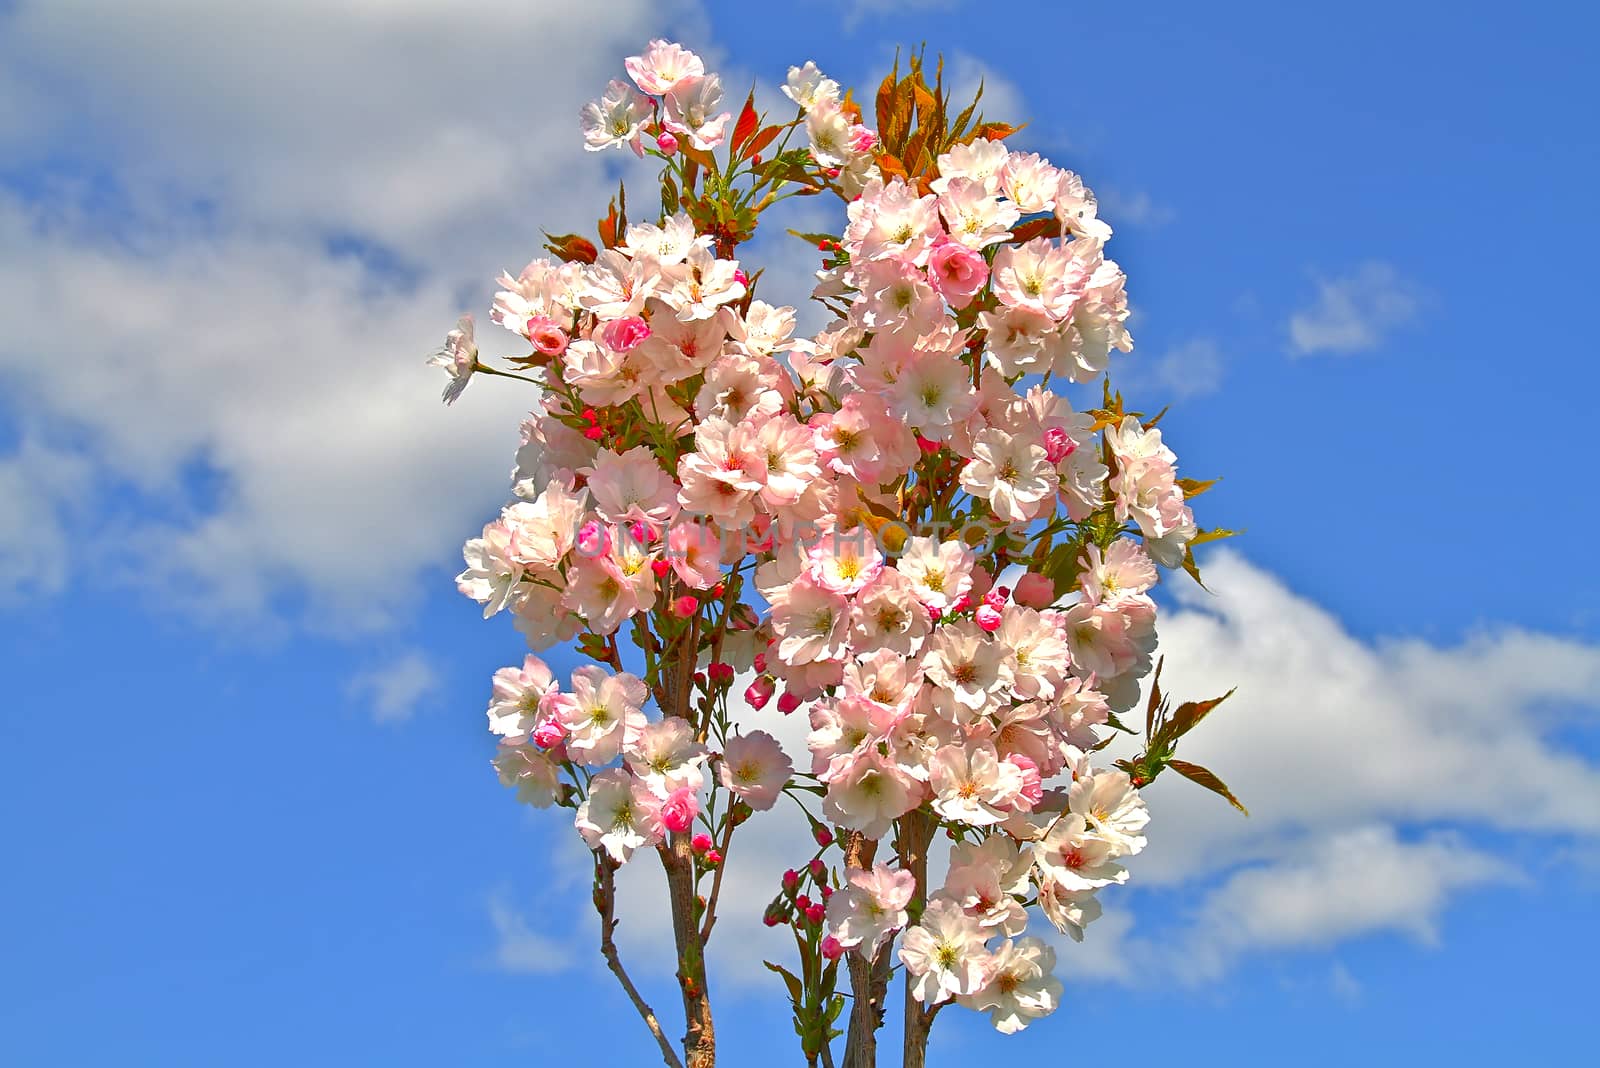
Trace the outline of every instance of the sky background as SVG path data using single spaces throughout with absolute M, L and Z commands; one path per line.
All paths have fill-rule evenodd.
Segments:
M 0 1061 L 9 1064 L 651 1064 L 653 1047 L 597 955 L 583 849 L 559 815 L 519 807 L 495 782 L 482 712 L 490 672 L 523 656 L 518 635 L 453 593 L 460 546 L 500 504 L 527 396 L 487 380 L 446 411 L 427 356 L 463 309 L 485 318 L 496 274 L 535 255 L 541 230 L 590 229 L 618 175 L 647 188 L 646 165 L 583 153 L 574 115 L 652 35 L 696 47 L 738 93 L 808 59 L 868 96 L 899 46 L 928 42 L 963 88 L 985 79 L 987 114 L 1031 123 L 1014 142 L 1079 171 L 1098 193 L 1135 306 L 1136 351 L 1113 369 L 1131 400 L 1175 407 L 1163 425 L 1187 476 L 1227 479 L 1199 503 L 1200 522 L 1249 532 L 1202 558 L 1214 596 L 1179 578 L 1163 585 L 1165 679 L 1189 697 L 1240 687 L 1185 754 L 1216 769 L 1253 810 L 1249 821 L 1181 780 L 1153 786 L 1151 844 L 1084 944 L 1063 949 L 1063 1011 L 1009 1040 L 969 1012 L 941 1015 L 931 1065 L 1002 1055 L 1176 1057 L 1198 1064 L 1504 1063 L 1587 1049 L 1600 870 L 1600 590 L 1586 556 L 1600 513 L 1591 489 L 1595 208 L 1593 18 L 1571 5 L 1140 5 L 824 2 L 776 16 L 728 3 L 101 2 L 0 0 L 0 828 Z M 788 857 L 777 832 L 736 859 L 718 1022 L 727 1065 L 793 1063 L 778 984 L 756 961 L 787 949 L 753 922 Z M 674 1020 L 665 923 L 634 905 L 620 940 L 657 1010 Z M 773 226 L 747 252 L 799 297 L 811 251 Z M 642 904 L 656 877 L 634 865 L 624 893 Z M 837 230 L 819 205 L 787 224 Z M 514 348 L 490 326 L 486 353 Z

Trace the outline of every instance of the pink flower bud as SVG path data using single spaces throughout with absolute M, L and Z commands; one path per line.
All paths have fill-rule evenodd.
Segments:
M 664 559 L 656 559 L 651 562 L 652 571 L 658 579 L 665 579 L 671 570 L 670 563 Z
M 1045 432 L 1043 441 L 1048 461 L 1053 464 L 1057 464 L 1071 455 L 1078 447 L 1063 428 L 1056 427 L 1050 429 Z
M 833 935 L 827 935 L 821 940 L 820 949 L 826 960 L 837 960 L 844 952 L 843 947 Z
M 654 534 L 649 525 L 640 520 L 635 520 L 627 525 L 627 529 L 630 536 L 635 543 L 642 546 L 654 540 Z
M 938 451 L 941 447 L 939 443 L 926 438 L 918 434 L 916 438 L 919 448 L 923 453 L 930 454 Z
M 1001 611 L 992 605 L 986 603 L 980 606 L 975 613 L 975 621 L 982 630 L 987 633 L 993 633 L 1001 627 L 1003 618 Z
M 778 703 L 779 712 L 787 716 L 797 710 L 802 702 L 799 696 L 790 691 L 786 691 L 780 697 Z
M 782 885 L 785 892 L 793 894 L 799 885 L 799 873 L 792 869 L 786 869 L 782 876 Z
M 825 826 L 818 824 L 813 829 L 813 836 L 819 846 L 825 848 L 833 843 L 834 837 L 829 829 Z
M 775 690 L 775 681 L 771 676 L 761 675 L 748 687 L 744 695 L 747 703 L 753 708 L 758 710 L 764 707 L 771 698 Z
M 721 662 L 714 662 L 708 665 L 707 671 L 711 681 L 719 687 L 723 687 L 731 684 L 735 676 L 735 671 L 731 665 Z
M 819 858 L 815 858 L 809 864 L 809 869 L 811 874 L 814 879 L 820 881 L 826 879 L 828 872 L 827 865 Z
M 813 924 L 820 924 L 824 919 L 826 915 L 825 906 L 819 903 L 815 903 L 805 910 L 806 918 Z
M 802 894 L 796 898 L 795 903 L 797 909 L 801 911 L 806 911 L 812 906 L 812 902 L 808 895 Z
M 1009 595 L 1009 588 L 1000 586 L 991 590 L 983 596 L 982 601 L 984 605 L 998 609 L 1003 608 Z
M 765 673 L 767 666 L 767 658 L 764 652 L 754 654 L 753 663 L 754 670 L 759 673 Z
M 965 594 L 949 607 L 952 613 L 959 613 L 971 607 L 972 601 L 970 594 Z
M 691 840 L 691 848 L 698 853 L 703 853 L 710 849 L 713 843 L 711 838 L 706 834 L 702 832 L 694 835 Z
M 587 439 L 593 441 L 598 441 L 606 436 L 606 431 L 603 427 L 597 426 L 591 426 L 583 431 L 583 436 Z
M 681 833 L 689 830 L 699 809 L 699 800 L 697 792 L 689 787 L 683 787 L 672 792 L 661 806 L 661 822 L 670 832 Z
M 577 539 L 577 547 L 581 555 L 592 559 L 609 553 L 611 548 L 611 540 L 610 533 L 606 526 L 595 520 L 589 520 L 581 527 Z
M 536 351 L 551 357 L 557 356 L 564 352 L 568 344 L 568 337 L 565 331 L 551 318 L 544 316 L 534 316 L 529 319 L 526 325 L 527 336 Z
M 679 143 L 676 137 L 671 133 L 667 131 L 662 131 L 657 137 L 658 146 L 661 152 L 668 156 L 672 156 L 678 149 Z
M 1041 574 L 1030 572 L 1018 579 L 1013 595 L 1015 602 L 1026 607 L 1037 609 L 1048 608 L 1055 599 L 1055 588 L 1052 580 Z
M 1023 784 L 1018 794 L 1018 799 L 1022 803 L 1018 806 L 1030 809 L 1038 804 L 1043 798 L 1042 776 L 1036 762 L 1027 756 L 1020 754 L 1010 754 L 1005 759 L 1021 770 Z
M 535 728 L 531 737 L 535 744 L 542 749 L 549 749 L 559 744 L 564 739 L 566 731 L 556 716 L 551 715 L 545 717 Z
M 723 858 L 721 853 L 717 850 L 713 848 L 705 851 L 704 856 L 704 860 L 707 865 L 713 867 L 721 863 Z
M 842 172 L 840 168 L 836 167 L 830 167 L 825 172 L 828 178 L 835 179 L 839 177 Z
M 707 674 L 703 671 L 698 671 L 694 673 L 693 679 L 696 685 L 703 689 L 707 686 Z
M 830 900 L 834 892 L 831 886 L 825 884 L 818 888 L 824 903 Z
M 602 331 L 602 338 L 607 346 L 618 352 L 626 352 L 635 348 L 650 336 L 651 330 L 645 320 L 637 316 L 629 316 L 607 322 Z
M 748 286 L 749 282 L 749 276 L 741 269 L 736 269 L 734 273 L 734 281 L 741 286 Z
M 694 615 L 699 609 L 699 599 L 692 595 L 683 595 L 674 600 L 672 608 L 675 615 L 681 618 L 688 618 Z

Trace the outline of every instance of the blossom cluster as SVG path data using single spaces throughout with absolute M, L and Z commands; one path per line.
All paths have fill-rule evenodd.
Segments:
M 533 806 L 567 805 L 584 841 L 615 865 L 684 836 L 692 843 L 695 885 L 718 868 L 739 824 L 790 796 L 818 831 L 818 901 L 780 909 L 829 961 L 851 952 L 877 963 L 894 943 L 916 999 L 986 1010 L 1006 1033 L 1054 1010 L 1060 996 L 1052 945 L 1028 933 L 1030 905 L 1073 939 L 1100 913 L 1095 893 L 1128 877 L 1121 860 L 1142 850 L 1147 813 L 1136 776 L 1091 761 L 1151 670 L 1160 569 L 1192 565 L 1192 494 L 1159 430 L 1104 386 L 1073 403 L 1067 391 L 1101 384 L 1114 352 L 1132 351 L 1124 272 L 1104 254 L 1112 233 L 1079 175 L 1004 144 L 1004 131 L 929 130 L 925 164 L 913 174 L 880 109 L 881 136 L 813 62 L 791 69 L 783 91 L 798 109 L 786 125 L 724 110 L 721 80 L 683 46 L 654 40 L 581 116 L 588 148 L 624 147 L 663 164 L 663 211 L 655 220 L 602 222 L 603 248 L 569 240 L 500 281 L 490 318 L 527 346 L 513 374 L 482 365 L 466 318 L 435 360 L 451 373 L 450 402 L 479 371 L 533 380 L 540 388 L 515 462 L 512 502 L 467 545 L 458 587 L 490 616 L 507 610 L 535 653 L 572 640 L 589 660 L 562 685 L 538 655 L 496 673 L 488 715 L 502 780 Z M 841 232 L 816 240 L 822 260 L 811 296 L 834 317 L 817 333 L 800 335 L 797 308 L 758 299 L 732 223 L 784 199 L 832 190 L 847 203 Z M 903 855 L 912 813 L 955 839 L 942 885 L 922 885 Z M 771 734 L 743 729 L 740 714 L 775 700 L 781 712 L 808 720 L 807 753 L 790 756 Z M 827 864 L 829 845 L 896 841 L 901 863 Z

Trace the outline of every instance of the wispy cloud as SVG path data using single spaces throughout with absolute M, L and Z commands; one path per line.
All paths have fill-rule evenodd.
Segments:
M 1445 936 L 1440 916 L 1453 897 L 1471 888 L 1524 881 L 1525 876 L 1505 841 L 1600 842 L 1600 767 L 1561 746 L 1559 708 L 1574 718 L 1600 710 L 1600 645 L 1513 630 L 1486 632 L 1447 647 L 1416 640 L 1370 642 L 1352 635 L 1336 618 L 1235 554 L 1219 552 L 1202 561 L 1215 598 L 1179 578 L 1172 591 L 1180 604 L 1162 620 L 1163 687 L 1176 695 L 1207 696 L 1239 689 L 1190 739 L 1184 756 L 1217 771 L 1253 810 L 1250 819 L 1239 818 L 1180 779 L 1151 788 L 1151 849 L 1134 861 L 1134 885 L 1151 889 L 1130 906 L 1106 895 L 1121 919 L 1111 927 L 1092 926 L 1087 937 L 1112 943 L 1090 951 L 1064 946 L 1062 961 L 1071 972 L 1101 978 L 1162 977 L 1188 982 L 1219 975 L 1246 954 L 1328 946 L 1378 931 L 1427 941 Z M 1484 791 L 1481 768 L 1495 768 L 1495 790 Z
M 847 30 L 854 30 L 867 18 L 891 15 L 906 12 L 953 9 L 962 0 L 843 0 L 844 24 Z
M 1219 346 L 1213 340 L 1200 338 L 1169 348 L 1155 356 L 1147 356 L 1137 350 L 1123 365 L 1127 370 L 1127 376 L 1141 386 L 1147 386 L 1175 399 L 1185 399 L 1215 392 L 1221 386 L 1224 372 L 1224 363 Z
M 440 680 L 437 672 L 425 655 L 417 651 L 409 651 L 391 660 L 358 673 L 347 682 L 346 692 L 352 699 L 369 707 L 374 720 L 380 723 L 402 722 L 411 719 L 423 700 L 438 689 Z
M 502 889 L 491 894 L 487 904 L 488 917 L 495 933 L 493 964 L 497 969 L 518 974 L 550 974 L 564 971 L 572 965 L 572 954 L 569 948 L 535 930 L 525 914 L 510 903 L 507 892 Z
M 1120 190 L 1114 187 L 1103 186 L 1094 188 L 1099 209 L 1098 215 L 1114 227 L 1124 224 L 1146 227 L 1157 227 L 1176 219 L 1176 212 L 1171 208 L 1156 202 L 1147 192 Z
M 1363 264 L 1347 275 L 1318 281 L 1316 302 L 1292 315 L 1288 324 L 1291 354 L 1301 356 L 1323 353 L 1348 354 L 1371 350 L 1380 345 L 1391 332 L 1414 321 L 1419 311 L 1418 289 L 1387 263 L 1374 261 Z

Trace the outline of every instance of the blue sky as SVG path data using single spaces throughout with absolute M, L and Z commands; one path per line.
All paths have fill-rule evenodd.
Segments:
M 1018 141 L 1078 170 L 1099 193 L 1136 309 L 1136 350 L 1117 370 L 1129 394 L 1175 408 L 1164 425 L 1188 475 L 1227 479 L 1202 501 L 1202 522 L 1249 529 L 1235 548 L 1206 559 L 1215 598 L 1172 583 L 1164 642 L 1172 678 L 1197 693 L 1242 686 L 1195 748 L 1252 806 L 1249 822 L 1180 783 L 1153 788 L 1152 845 L 1085 944 L 1062 957 L 1070 994 L 1059 1016 L 1007 1040 L 975 1016 L 941 1015 L 935 1066 L 1011 1052 L 1051 1056 L 1160 1037 L 1195 1063 L 1473 1063 L 1569 1055 L 1581 1048 L 1600 874 L 1600 592 L 1584 557 L 1600 512 L 1589 489 L 1589 401 L 1598 387 L 1588 309 L 1600 166 L 1591 136 L 1593 19 L 1572 8 L 1347 4 L 1325 14 L 1287 5 L 832 3 L 767 22 L 749 5 L 624 0 L 608 5 L 166 5 L 159 11 L 66 2 L 0 4 L 0 670 L 0 792 L 10 863 L 0 894 L 0 1062 L 19 1064 L 561 1064 L 603 1034 L 617 1064 L 650 1063 L 650 1047 L 595 953 L 580 847 L 555 817 L 519 808 L 492 778 L 482 712 L 490 672 L 522 655 L 510 627 L 487 625 L 450 588 L 459 546 L 501 499 L 523 397 L 483 382 L 447 413 L 423 358 L 462 308 L 486 309 L 494 274 L 533 255 L 539 233 L 588 226 L 615 177 L 646 172 L 581 153 L 573 114 L 649 35 L 676 33 L 739 86 L 809 59 L 865 92 L 903 43 L 947 52 L 952 76 L 1031 124 Z M 730 1066 L 764 1060 L 789 1029 L 766 977 L 735 973 L 719 1017 Z M 659 932 L 641 918 L 622 938 L 658 1008 L 672 1012 Z M 796 278 L 807 251 L 771 236 L 751 253 Z M 773 848 L 751 856 L 750 901 L 786 859 Z

